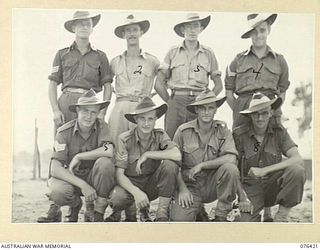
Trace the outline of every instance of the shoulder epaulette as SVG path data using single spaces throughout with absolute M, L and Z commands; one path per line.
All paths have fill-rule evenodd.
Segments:
M 192 121 L 185 123 L 181 125 L 180 125 L 179 129 L 182 131 L 190 128 L 194 128 L 193 123 L 195 121 Z
M 245 50 L 237 54 L 237 58 L 239 56 L 241 56 L 248 52 L 249 49 Z
M 131 138 L 134 134 L 134 130 L 129 130 L 127 131 L 126 131 L 120 134 L 119 137 L 121 140 L 125 142 Z
M 233 133 L 237 135 L 240 135 L 248 131 L 249 131 L 249 127 L 248 124 L 243 124 L 233 129 Z
M 72 120 L 64 124 L 57 129 L 57 132 L 61 132 L 73 127 L 74 127 L 75 123 L 76 123 L 76 119 L 75 119 L 73 120 Z

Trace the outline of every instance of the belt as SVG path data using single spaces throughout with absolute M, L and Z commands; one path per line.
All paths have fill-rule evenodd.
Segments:
M 200 94 L 203 90 L 196 90 L 180 89 L 173 89 L 172 91 L 173 95 L 184 96 L 196 96 Z
M 88 91 L 87 89 L 77 88 L 67 87 L 63 89 L 63 92 L 69 92 L 76 93 L 80 93 L 82 94 Z
M 117 101 L 119 102 L 124 101 L 136 102 L 140 102 L 144 97 L 132 96 L 124 96 L 120 97 L 117 97 L 116 100 Z
M 274 98 L 275 94 L 276 96 L 277 94 L 274 90 L 260 89 L 259 90 L 249 91 L 244 92 L 240 93 L 235 93 L 240 97 L 246 97 L 251 96 L 255 93 L 259 92 L 263 94 L 268 96 L 270 98 Z

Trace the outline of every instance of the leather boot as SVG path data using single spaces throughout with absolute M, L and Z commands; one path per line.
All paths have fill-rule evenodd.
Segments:
M 79 198 L 79 202 L 77 206 L 75 207 L 70 207 L 70 213 L 67 217 L 66 215 L 66 222 L 78 222 L 78 216 L 80 209 L 81 211 L 82 205 L 82 201 L 80 197 Z
M 156 215 L 156 221 L 169 221 L 169 209 L 171 201 L 171 196 L 170 198 L 166 197 L 161 197 L 160 195 L 159 199 L 158 210 L 157 208 Z
M 49 205 L 51 206 L 50 207 L 47 213 L 47 215 L 46 217 L 44 216 L 39 217 L 37 220 L 38 223 L 48 223 L 61 222 L 62 220 L 62 213 L 60 208 L 61 207 L 53 203 Z
M 94 205 L 91 201 L 90 203 L 86 203 L 86 210 L 84 214 L 84 221 L 87 222 L 93 222 L 94 220 L 94 213 L 95 213 L 94 209 Z

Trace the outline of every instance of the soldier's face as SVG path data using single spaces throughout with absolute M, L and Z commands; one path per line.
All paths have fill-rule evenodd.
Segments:
M 145 134 L 151 133 L 155 126 L 156 121 L 157 119 L 155 110 L 154 110 L 146 113 L 137 115 L 136 117 L 137 127 L 139 132 Z
M 137 24 L 133 24 L 125 26 L 123 34 L 125 39 L 126 39 L 128 44 L 130 45 L 134 45 L 138 43 L 139 42 L 139 38 L 141 37 L 143 33 L 139 25 Z
M 267 36 L 269 35 L 270 31 L 270 25 L 267 24 L 267 22 L 264 22 L 259 25 L 253 30 L 252 30 L 250 34 L 253 46 L 257 48 L 259 48 L 265 46 L 267 43 Z
M 267 128 L 269 121 L 272 116 L 273 113 L 272 112 L 271 107 L 267 107 L 267 108 L 261 110 L 257 112 L 255 112 L 251 114 L 250 115 L 252 122 L 253 125 L 255 129 L 257 129 L 262 130 Z
M 73 24 L 73 29 L 76 35 L 76 37 L 84 39 L 88 39 L 91 34 L 93 30 L 93 26 L 92 19 L 82 19 L 84 20 L 79 20 L 75 21 L 74 26 Z
M 92 127 L 96 120 L 99 113 L 100 109 L 99 105 L 84 105 L 86 106 L 81 106 L 77 107 L 78 122 L 80 125 L 80 127 L 88 128 Z
M 181 26 L 182 33 L 184 34 L 185 40 L 190 41 L 197 41 L 198 39 L 199 34 L 202 32 L 203 28 L 201 25 L 200 21 L 192 21 L 194 22 L 187 23 Z
M 199 122 L 200 121 L 204 123 L 208 123 L 212 122 L 213 118 L 217 111 L 217 107 L 216 103 L 209 103 L 211 104 L 200 105 L 202 106 L 197 106 L 196 105 L 195 110 L 198 115 Z

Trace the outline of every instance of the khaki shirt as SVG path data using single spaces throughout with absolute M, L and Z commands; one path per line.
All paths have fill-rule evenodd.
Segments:
M 176 132 L 173 140 L 178 146 L 182 154 L 182 161 L 181 165 L 182 169 L 189 169 L 201 163 L 206 161 L 213 160 L 219 157 L 227 154 L 231 154 L 238 155 L 234 142 L 231 131 L 227 127 L 225 122 L 216 120 L 214 121 L 211 134 L 207 134 L 210 136 L 209 140 L 207 144 L 203 144 L 200 138 L 200 134 L 197 119 L 189 122 L 182 125 L 178 128 Z
M 169 76 L 167 83 L 168 87 L 172 89 L 183 89 L 196 90 L 200 91 L 208 88 L 209 80 L 209 75 L 213 81 L 214 76 L 221 76 L 221 73 L 218 68 L 218 63 L 214 53 L 211 48 L 203 45 L 199 44 L 199 48 L 193 57 L 189 59 L 184 43 L 173 48 L 168 52 L 160 69 L 164 71 L 167 76 Z
M 282 125 L 274 124 L 269 123 L 264 139 L 265 141 L 259 144 L 255 137 L 252 125 L 243 125 L 235 129 L 233 133 L 234 138 L 237 148 L 239 152 L 239 157 L 244 156 L 244 163 L 247 168 L 254 167 L 264 167 L 272 165 L 278 163 L 282 161 L 282 155 L 285 155 L 287 151 L 293 147 L 297 146 L 293 141 L 287 131 Z M 263 151 L 259 153 L 260 149 Z M 260 153 L 261 157 L 258 157 Z
M 250 49 L 238 54 L 228 67 L 226 71 L 225 84 L 226 90 L 232 90 L 234 93 L 239 94 L 247 92 L 261 91 L 266 90 L 270 91 L 274 94 L 278 94 L 286 91 L 290 84 L 289 79 L 288 66 L 286 61 L 282 55 L 274 52 L 268 45 L 266 55 L 259 59 L 250 46 Z
M 126 52 L 122 53 L 124 54 L 118 56 L 111 60 L 111 67 L 112 75 L 115 76 L 115 93 L 117 97 L 129 97 L 127 96 L 143 97 L 150 96 L 152 90 L 155 77 L 158 71 L 159 65 L 160 63 L 156 57 L 150 54 L 145 52 L 141 52 L 141 53 L 132 69 L 128 69 L 126 65 Z
M 70 121 L 60 127 L 57 131 L 55 139 L 54 150 L 52 158 L 58 160 L 64 165 L 68 165 L 76 154 L 93 150 L 103 146 L 105 144 L 112 143 L 110 132 L 108 125 L 104 122 L 97 120 L 92 129 L 89 137 L 86 140 L 80 135 L 77 119 Z
M 151 136 L 146 148 L 143 148 L 140 142 L 138 135 L 137 128 L 133 129 L 125 132 L 120 135 L 118 141 L 118 146 L 116 156 L 116 167 L 125 169 L 125 176 L 138 176 L 136 172 L 136 165 L 139 158 L 147 151 L 157 151 L 162 150 L 171 149 L 177 145 L 171 141 L 171 140 L 167 134 L 163 129 L 154 129 Z M 149 175 L 153 173 L 161 163 L 161 160 L 148 159 L 141 167 L 143 175 Z
M 48 78 L 53 81 L 59 84 L 63 83 L 61 87 L 62 90 L 67 87 L 87 89 L 88 90 L 92 88 L 97 92 L 101 91 L 104 84 L 113 82 L 112 81 L 109 64 L 106 54 L 104 52 L 94 48 L 89 45 L 90 47 L 89 51 L 83 55 L 81 53 L 77 48 L 75 41 L 70 47 L 65 48 L 58 51 L 54 59 L 51 73 Z

